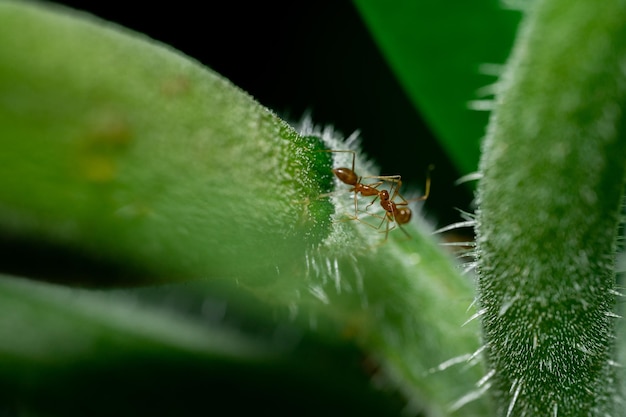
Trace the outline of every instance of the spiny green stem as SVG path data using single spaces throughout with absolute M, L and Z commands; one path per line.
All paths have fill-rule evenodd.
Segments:
M 485 144 L 481 168 L 484 177 L 480 185 L 477 236 L 478 249 L 479 297 L 488 365 L 494 372 L 492 389 L 500 415 L 515 416 L 604 416 L 613 414 L 616 388 L 613 364 L 615 254 L 626 161 L 623 112 L 626 101 L 626 80 L 623 66 L 626 61 L 626 4 L 623 0 L 595 1 L 540 0 L 526 18 L 507 70 L 502 79 L 502 89 Z

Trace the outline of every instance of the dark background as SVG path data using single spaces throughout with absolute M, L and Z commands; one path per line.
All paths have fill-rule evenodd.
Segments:
M 361 132 L 364 153 L 375 159 L 384 174 L 401 174 L 408 186 L 422 189 L 428 165 L 434 164 L 431 196 L 424 206 L 428 218 L 439 227 L 461 220 L 457 208 L 469 210 L 472 194 L 468 186 L 455 186 L 454 181 L 460 176 L 404 93 L 368 32 L 354 5 L 350 1 L 323 0 L 312 2 L 291 2 L 287 5 L 273 2 L 206 2 L 179 1 L 174 3 L 151 2 L 149 8 L 126 2 L 88 2 L 71 0 L 59 2 L 117 23 L 170 45 L 218 72 L 288 121 L 298 121 L 306 111 L 310 111 L 316 124 L 330 124 L 347 137 L 357 129 Z

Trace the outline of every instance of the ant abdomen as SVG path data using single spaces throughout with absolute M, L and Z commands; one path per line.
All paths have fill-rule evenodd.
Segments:
M 399 224 L 408 224 L 412 216 L 412 212 L 409 208 L 405 207 L 399 207 L 395 212 L 395 221 Z
M 339 180 L 348 185 L 355 186 L 358 182 L 358 177 L 354 171 L 348 168 L 343 167 L 339 168 L 333 169 L 333 172 Z

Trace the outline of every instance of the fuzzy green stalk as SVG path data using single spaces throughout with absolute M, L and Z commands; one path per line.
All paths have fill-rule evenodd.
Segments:
M 626 92 L 624 69 L 626 58 L 626 1 L 609 0 L 602 3 L 586 0 L 542 0 L 527 14 L 505 74 L 485 143 L 481 167 L 483 178 L 478 190 L 477 247 L 479 301 L 487 362 L 492 372 L 491 385 L 499 416 L 579 416 L 614 415 L 617 385 L 612 347 L 615 330 L 615 257 L 626 160 L 626 142 L 623 137 L 623 115 Z

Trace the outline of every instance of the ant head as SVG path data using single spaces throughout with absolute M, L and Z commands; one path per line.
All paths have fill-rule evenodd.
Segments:
M 379 197 L 381 201 L 388 201 L 390 197 L 389 194 L 390 193 L 386 190 L 381 190 L 379 194 Z

